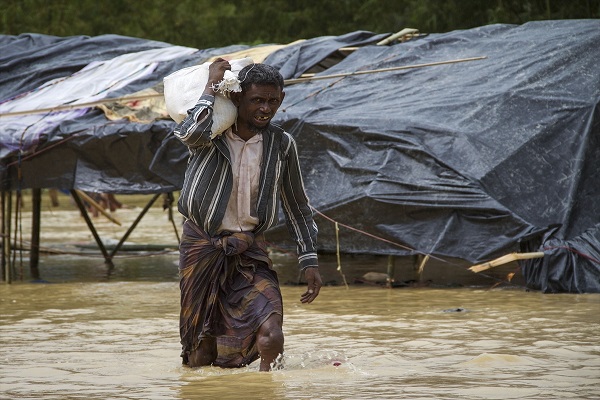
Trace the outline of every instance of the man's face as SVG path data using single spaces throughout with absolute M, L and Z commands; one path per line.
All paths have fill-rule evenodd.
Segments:
M 262 85 L 252 84 L 248 89 L 239 94 L 239 96 L 232 96 L 232 100 L 238 108 L 238 125 L 245 125 L 251 132 L 259 133 L 265 130 L 269 125 L 271 120 L 280 106 L 284 98 L 285 94 L 281 89 L 274 85 Z

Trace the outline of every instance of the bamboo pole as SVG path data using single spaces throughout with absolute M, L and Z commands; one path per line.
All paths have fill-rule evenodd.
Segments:
M 111 260 L 117 252 L 137 225 L 141 220 L 146 213 L 158 198 L 161 194 L 159 193 L 154 195 L 141 212 L 136 219 L 132 224 L 125 234 L 111 252 L 110 256 Z
M 77 190 L 69 190 L 84 219 L 104 257 L 105 261 L 105 264 L 112 268 L 113 266 L 112 259 L 109 255 L 104 244 L 101 239 L 96 230 L 89 216 L 86 208 L 79 194 L 84 193 Z
M 472 266 L 468 269 L 477 273 L 485 270 L 505 264 L 513 261 L 520 260 L 538 258 L 544 257 L 544 252 L 531 252 L 529 253 L 511 253 L 488 262 Z
M 339 78 L 358 75 L 388 72 L 401 70 L 443 65 L 487 59 L 487 56 L 479 56 L 475 57 L 427 63 L 403 66 L 386 68 L 371 70 L 358 71 L 347 73 L 334 74 L 330 75 L 325 75 L 285 80 L 284 83 L 287 85 L 301 83 L 316 80 Z
M 394 34 L 393 34 L 377 43 L 377 45 L 381 46 L 382 45 L 386 45 L 401 37 L 409 35 L 414 35 L 419 33 L 419 29 L 409 28 L 405 28 L 400 31 Z

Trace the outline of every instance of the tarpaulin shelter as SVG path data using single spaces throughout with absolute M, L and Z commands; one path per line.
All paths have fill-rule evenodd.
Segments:
M 600 20 L 530 22 L 521 26 L 495 25 L 429 36 L 388 47 L 364 46 L 321 75 L 350 73 L 408 65 L 484 56 L 484 60 L 307 82 L 288 87 L 280 121 L 289 131 L 297 133 L 309 193 L 314 206 L 328 217 L 424 253 L 457 257 L 479 263 L 515 251 L 543 251 L 544 259 L 523 262 L 522 271 L 530 287 L 546 291 L 600 291 Z M 347 229 L 341 229 L 343 247 L 356 252 L 375 251 L 387 254 L 399 251 L 397 247 Z M 335 226 L 321 222 L 321 246 L 334 250 Z
M 521 263 L 529 287 L 546 291 L 600 291 L 600 130 L 600 67 L 600 20 L 572 20 L 536 22 L 519 25 L 491 25 L 474 29 L 427 35 L 402 43 L 380 46 L 375 44 L 385 36 L 358 31 L 337 37 L 314 38 L 274 49 L 263 61 L 278 67 L 287 80 L 286 97 L 276 120 L 297 138 L 308 195 L 318 215 L 320 251 L 335 251 L 339 242 L 344 252 L 393 255 L 422 254 L 460 258 L 476 264 L 515 251 L 543 251 L 544 258 Z M 27 126 L 17 129 L 0 118 L 0 171 L 4 191 L 32 187 L 56 187 L 119 193 L 156 193 L 180 189 L 188 151 L 169 134 L 175 124 L 166 118 L 137 123 L 129 119 L 109 120 L 103 111 L 94 110 L 71 116 L 36 132 Z M 160 80 L 170 72 L 203 61 L 215 55 L 247 50 L 247 46 L 197 51 L 155 42 L 113 36 L 93 38 L 52 38 L 36 35 L 0 38 L 0 88 L 3 108 L 25 93 L 38 91 L 53 78 L 75 79 L 91 61 L 106 61 L 134 52 L 157 51 L 163 55 L 148 73 L 109 93 L 112 98 L 154 87 L 160 93 Z M 313 68 L 343 47 L 357 47 L 328 68 Z M 282 224 L 268 232 L 268 241 L 284 244 L 288 235 Z M 312 80 L 302 80 L 305 72 L 316 72 Z M 334 220 L 342 225 L 337 241 Z M 132 72 L 150 68 L 142 64 Z

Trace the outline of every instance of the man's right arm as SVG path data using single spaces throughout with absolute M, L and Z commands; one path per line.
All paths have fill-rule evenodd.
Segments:
M 211 137 L 211 131 L 213 120 L 212 116 L 215 99 L 215 90 L 212 88 L 222 80 L 226 70 L 232 70 L 228 61 L 218 57 L 209 67 L 209 76 L 202 95 L 194 108 L 187 111 L 187 117 L 174 129 L 174 135 L 180 139 L 183 143 L 189 147 L 196 147 L 201 146 L 209 142 Z
M 213 119 L 212 120 L 213 107 L 215 99 L 214 96 L 205 92 L 198 101 L 194 108 L 188 110 L 186 118 L 177 126 L 173 132 L 175 136 L 181 140 L 187 147 L 197 147 L 210 142 L 211 131 Z

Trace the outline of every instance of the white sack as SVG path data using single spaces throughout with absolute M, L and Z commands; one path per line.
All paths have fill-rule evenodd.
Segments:
M 187 111 L 196 105 L 203 92 L 208 81 L 209 71 L 209 67 L 212 62 L 207 62 L 200 65 L 185 68 L 177 71 L 167 76 L 163 79 L 164 85 L 164 94 L 167 111 L 173 120 L 179 123 L 187 116 Z M 237 117 L 237 109 L 229 98 L 220 91 L 215 96 L 215 102 L 213 108 L 213 112 L 212 137 L 220 134 L 232 125 L 233 125 Z M 236 77 L 240 70 L 253 62 L 251 58 L 242 58 L 244 59 L 230 60 L 231 71 Z M 231 75 L 228 70 L 223 83 L 220 87 L 226 90 L 236 90 L 232 87 L 231 80 Z

